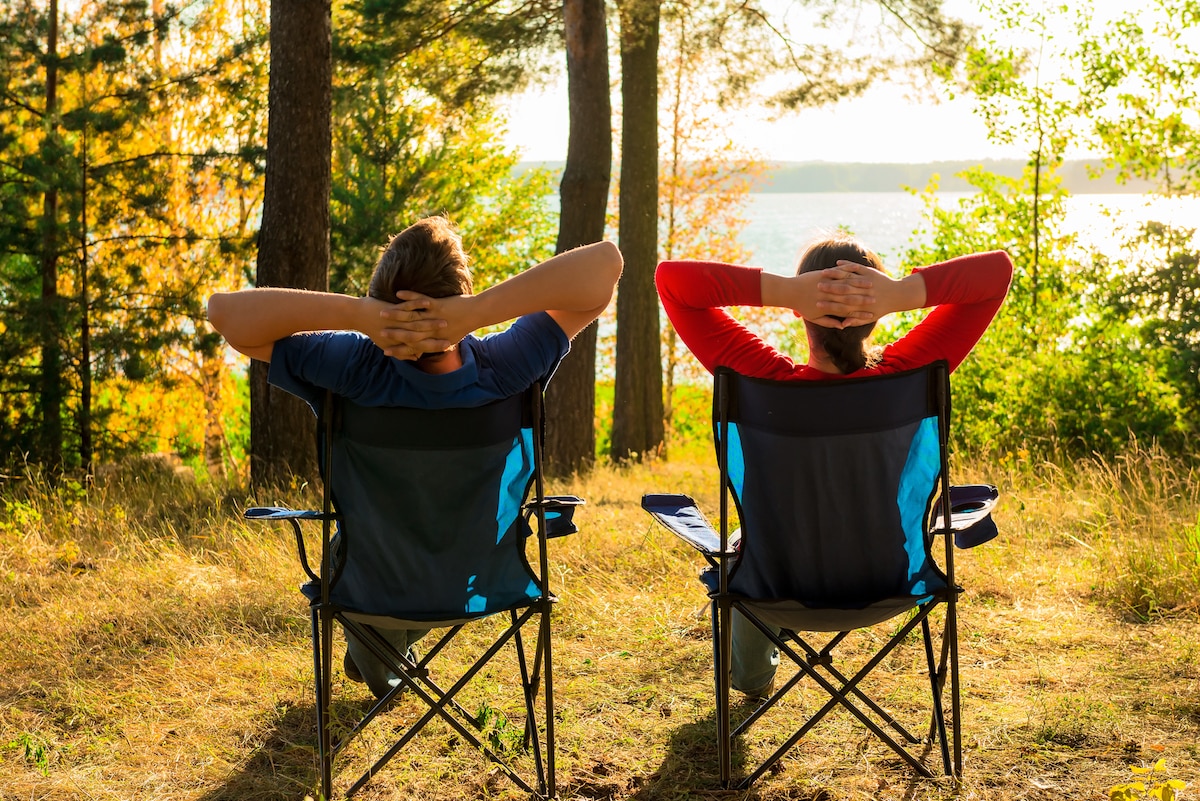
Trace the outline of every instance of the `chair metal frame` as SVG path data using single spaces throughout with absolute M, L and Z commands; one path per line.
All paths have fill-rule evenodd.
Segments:
M 944 361 L 906 373 L 842 381 L 867 382 L 920 373 L 928 374 L 926 403 L 937 419 L 938 471 L 924 517 L 925 558 L 930 568 L 945 579 L 945 587 L 933 588 L 925 598 L 876 618 L 875 622 L 909 616 L 900 629 L 851 676 L 834 664 L 834 649 L 855 631 L 874 623 L 839 624 L 840 609 L 820 610 L 830 618 L 817 629 L 781 626 L 779 635 L 759 618 L 752 607 L 757 600 L 730 591 L 730 577 L 742 556 L 741 546 L 756 547 L 753 539 L 739 539 L 731 530 L 730 497 L 740 506 L 731 477 L 729 459 L 730 425 L 736 418 L 735 382 L 773 383 L 742 377 L 723 367 L 714 376 L 713 421 L 721 487 L 718 532 L 712 527 L 686 495 L 646 495 L 642 507 L 700 551 L 710 565 L 703 577 L 711 599 L 719 774 L 722 787 L 733 787 L 732 756 L 734 738 L 744 735 L 806 677 L 830 696 L 792 735 L 735 786 L 746 789 L 774 765 L 834 708 L 844 708 L 923 777 L 935 774 L 912 749 L 921 742 L 936 741 L 945 775 L 960 777 L 962 773 L 961 686 L 959 671 L 957 597 L 962 589 L 955 584 L 954 539 L 974 545 L 996 534 L 989 514 L 998 494 L 989 484 L 949 488 L 948 440 L 950 415 L 949 371 Z M 932 709 L 926 738 L 915 736 L 860 688 L 860 683 L 919 626 L 923 641 Z M 732 623 L 734 609 L 746 616 L 795 666 L 797 672 L 779 686 L 747 717 L 734 727 L 730 714 Z M 936 647 L 929 615 L 940 606 L 945 608 L 940 647 Z M 799 634 L 817 631 L 833 635 L 822 644 L 812 644 Z M 940 536 L 944 545 L 940 565 L 933 559 L 932 546 Z M 793 382 L 788 387 L 829 386 L 829 382 Z M 947 681 L 949 685 L 949 714 L 943 707 Z M 845 620 L 853 622 L 856 609 Z
M 322 510 L 304 511 L 262 506 L 245 510 L 247 519 L 287 521 L 292 526 L 301 567 L 319 591 L 310 602 L 318 737 L 318 760 L 322 798 L 332 798 L 334 758 L 404 691 L 410 691 L 423 702 L 428 711 L 411 723 L 400 737 L 345 792 L 352 797 L 431 721 L 439 718 L 492 762 L 522 790 L 538 798 L 557 798 L 551 632 L 551 610 L 557 599 L 550 590 L 547 538 L 574 533 L 573 507 L 584 502 L 573 496 L 546 496 L 542 462 L 544 414 L 540 384 L 526 391 L 527 414 L 532 418 L 533 444 L 532 499 L 528 488 L 522 512 L 528 525 L 536 520 L 539 597 L 498 612 L 449 620 L 386 620 L 427 628 L 446 628 L 440 638 L 417 661 L 399 652 L 370 625 L 372 618 L 342 607 L 331 600 L 330 593 L 343 571 L 332 562 L 333 526 L 341 519 L 332 490 L 333 449 L 336 399 L 327 393 L 318 424 L 318 441 L 323 480 Z M 526 718 L 523 746 L 533 751 L 533 776 L 527 779 L 483 740 L 484 726 L 454 698 L 511 640 L 515 649 L 524 697 Z M 385 696 L 379 698 L 340 741 L 333 741 L 331 714 L 334 626 L 336 620 L 401 679 Z M 443 688 L 431 678 L 429 666 L 464 627 L 477 620 L 488 619 L 508 611 L 509 625 L 452 685 Z M 320 557 L 317 571 L 310 566 L 301 520 L 320 522 Z M 537 631 L 533 659 L 529 660 L 521 629 L 536 616 Z

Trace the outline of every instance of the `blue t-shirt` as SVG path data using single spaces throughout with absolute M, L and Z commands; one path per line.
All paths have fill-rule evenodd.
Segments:
M 401 406 L 430 409 L 475 407 L 522 392 L 537 381 L 545 384 L 569 349 L 569 340 L 556 322 L 545 311 L 518 318 L 507 330 L 480 338 L 470 334 L 458 345 L 463 364 L 459 369 L 443 374 L 424 373 L 413 361 L 403 361 L 387 356 L 365 334 L 344 331 L 297 334 L 274 343 L 269 371 L 269 382 L 303 399 L 317 412 L 326 389 L 362 406 Z

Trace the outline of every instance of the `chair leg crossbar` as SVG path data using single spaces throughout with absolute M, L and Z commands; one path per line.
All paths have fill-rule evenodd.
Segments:
M 738 602 L 732 602 L 728 609 L 741 611 L 797 668 L 796 672 L 721 740 L 722 749 L 728 752 L 720 755 L 723 766 L 730 764 L 733 738 L 744 734 L 804 678 L 809 678 L 829 694 L 829 700 L 809 717 L 803 725 L 750 774 L 737 783 L 738 790 L 747 788 L 762 776 L 832 710 L 840 706 L 848 711 L 923 777 L 932 778 L 935 774 L 885 727 L 889 727 L 909 746 L 937 740 L 946 775 L 960 775 L 961 755 L 952 766 L 946 720 L 941 706 L 951 647 L 951 638 L 943 637 L 940 661 L 936 661 L 929 615 L 939 603 L 925 603 L 908 622 L 852 676 L 848 677 L 833 665 L 832 652 L 848 635 L 849 631 L 839 632 L 818 650 L 792 630 L 783 630 L 778 634 L 756 618 Z M 857 686 L 918 626 L 921 630 L 933 703 L 927 739 L 916 737 Z M 957 729 L 958 709 L 955 703 L 952 715 L 956 755 L 962 753 Z M 721 778 L 727 785 L 730 778 L 726 775 Z
M 333 759 L 403 692 L 410 691 L 424 703 L 426 710 L 347 790 L 346 795 L 352 796 L 360 789 L 411 741 L 429 722 L 440 717 L 460 736 L 490 760 L 522 790 L 540 798 L 551 797 L 554 779 L 552 760 L 542 756 L 543 742 L 538 730 L 537 700 L 539 687 L 545 678 L 547 700 L 551 695 L 549 667 L 542 676 L 542 660 L 548 658 L 548 633 L 543 605 L 536 604 L 521 610 L 512 610 L 508 627 L 474 663 L 447 689 L 432 680 L 428 666 L 431 660 L 452 641 L 463 625 L 452 626 L 417 662 L 398 651 L 370 627 L 348 618 L 339 611 L 312 609 L 314 633 L 320 632 L 321 647 L 315 660 L 318 705 L 319 755 L 323 787 L 330 787 Z M 484 724 L 457 702 L 456 697 L 511 639 L 514 646 L 524 692 L 526 719 L 523 735 L 523 748 L 533 750 L 535 780 L 532 785 L 483 739 Z M 397 685 L 375 703 L 355 726 L 335 743 L 329 732 L 330 677 L 332 662 L 332 623 L 336 619 L 378 658 L 389 666 L 399 679 Z M 528 663 L 521 628 L 538 613 L 544 615 L 539 622 L 532 671 Z M 545 746 L 553 747 L 553 721 L 547 712 Z

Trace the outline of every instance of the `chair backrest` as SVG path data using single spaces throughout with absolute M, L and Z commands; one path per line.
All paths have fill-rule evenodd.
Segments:
M 321 438 L 323 468 L 331 471 L 327 481 L 333 505 L 338 513 L 340 537 L 330 598 L 336 605 L 371 615 L 386 615 L 407 620 L 453 620 L 495 613 L 541 597 L 543 585 L 525 557 L 525 536 L 530 531 L 521 510 L 540 464 L 541 388 L 473 409 L 418 410 L 412 408 L 364 407 L 332 395 L 328 410 L 332 414 Z M 333 445 L 326 461 L 323 444 L 327 435 Z
M 946 587 L 946 578 L 930 555 L 931 510 L 939 484 L 945 484 L 949 396 L 948 370 L 942 361 L 923 369 L 882 376 L 815 382 L 775 382 L 745 377 L 724 368 L 717 371 L 714 395 L 714 432 L 724 483 L 735 501 L 741 522 L 741 555 L 727 577 L 729 592 L 760 600 L 795 600 L 814 607 L 858 609 L 885 599 L 906 595 L 919 596 Z

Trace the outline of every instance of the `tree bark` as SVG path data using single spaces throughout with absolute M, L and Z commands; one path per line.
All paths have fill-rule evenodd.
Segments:
M 64 392 L 62 370 L 63 360 L 61 342 L 61 301 L 58 294 L 58 213 L 57 171 L 61 163 L 62 144 L 59 140 L 57 91 L 58 27 L 58 0 L 49 0 L 45 100 L 45 115 L 48 131 L 44 150 L 50 162 L 48 171 L 55 176 L 44 193 L 40 269 L 41 275 L 40 376 L 39 410 L 41 421 L 38 458 L 42 465 L 55 471 L 63 467 L 63 443 L 62 410 Z
M 619 215 L 619 244 L 626 262 L 618 290 L 617 317 L 616 374 L 612 442 L 613 460 L 639 459 L 659 452 L 663 442 L 662 368 L 658 301 L 653 278 L 657 262 L 658 146 L 658 88 L 659 0 L 626 0 L 619 6 L 621 27 L 622 115 Z
M 271 3 L 268 143 L 262 224 L 258 240 L 257 281 L 258 286 L 283 286 L 325 291 L 328 285 L 331 167 L 331 9 L 329 0 L 294 0 L 288 3 Z M 287 481 L 294 476 L 313 482 L 318 476 L 313 436 L 314 423 L 311 411 L 301 400 L 267 384 L 268 364 L 251 362 L 251 481 L 256 487 Z
M 560 218 L 556 253 L 603 239 L 609 186 L 611 181 L 612 144 L 607 33 L 604 0 L 564 0 L 564 20 L 568 74 L 569 136 L 566 163 L 560 186 Z M 590 470 L 595 460 L 595 375 L 597 327 L 594 322 L 575 338 L 570 353 L 558 369 L 546 393 L 547 417 L 546 468 L 559 475 Z

